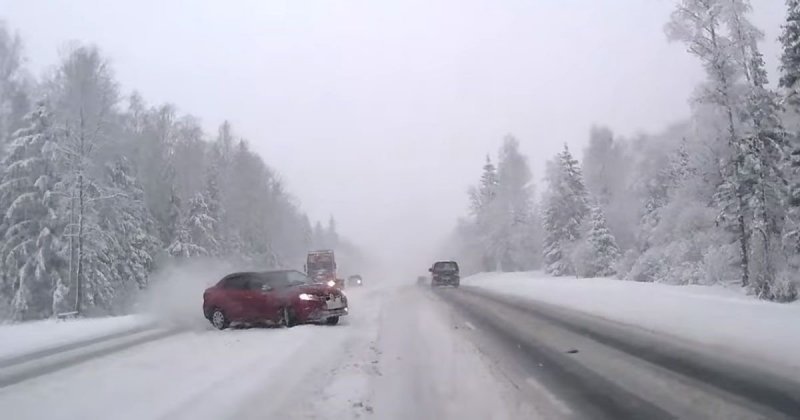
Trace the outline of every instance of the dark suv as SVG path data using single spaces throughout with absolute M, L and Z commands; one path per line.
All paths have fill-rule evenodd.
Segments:
M 431 284 L 432 287 L 445 285 L 449 285 L 454 287 L 458 287 L 460 283 L 459 267 L 455 261 L 438 261 L 428 270 L 432 273 Z

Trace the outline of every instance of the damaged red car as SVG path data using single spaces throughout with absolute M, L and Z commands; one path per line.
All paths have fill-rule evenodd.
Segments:
M 290 327 L 298 324 L 313 323 L 337 324 L 340 317 L 348 314 L 348 305 L 346 296 L 337 288 L 315 282 L 303 273 L 292 270 L 259 272 L 245 272 L 229 274 L 204 292 L 203 313 L 215 328 L 221 329 L 237 325 L 269 325 Z

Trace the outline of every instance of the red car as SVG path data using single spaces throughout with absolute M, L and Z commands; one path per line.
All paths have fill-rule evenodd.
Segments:
M 325 284 L 315 283 L 302 272 L 291 270 L 234 273 L 226 276 L 215 285 L 205 290 L 203 308 L 204 315 L 216 329 L 223 329 L 233 324 L 258 324 L 291 326 L 302 323 L 325 323 L 329 325 L 337 324 L 340 316 L 348 315 L 347 297 L 339 290 Z

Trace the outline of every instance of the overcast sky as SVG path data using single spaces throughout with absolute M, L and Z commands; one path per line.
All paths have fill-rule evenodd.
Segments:
M 59 48 L 71 40 L 97 44 L 111 60 L 125 93 L 137 88 L 150 103 L 172 102 L 183 112 L 199 116 L 210 131 L 226 118 L 281 175 L 306 211 L 316 220 L 336 216 L 342 232 L 361 244 L 395 254 L 430 249 L 466 210 L 466 189 L 478 179 L 486 152 L 494 155 L 506 133 L 517 135 L 534 169 L 540 190 L 543 164 L 567 141 L 577 153 L 584 147 L 591 124 L 605 124 L 622 135 L 658 130 L 689 115 L 687 99 L 703 75 L 697 61 L 684 52 L 683 45 L 668 43 L 662 30 L 674 3 L 669 0 L 527 0 L 215 1 L 0 0 L 0 17 L 23 36 L 30 68 L 38 74 L 57 61 Z M 754 22 L 767 32 L 763 48 L 773 80 L 777 69 L 779 27 L 784 17 L 784 1 L 755 0 Z

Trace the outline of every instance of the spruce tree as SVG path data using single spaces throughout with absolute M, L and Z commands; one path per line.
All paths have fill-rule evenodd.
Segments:
M 544 260 L 546 272 L 557 276 L 575 274 L 575 269 L 571 261 L 571 253 L 576 243 L 581 237 L 582 225 L 589 212 L 587 194 L 579 164 L 574 158 L 565 143 L 563 151 L 556 156 L 554 160 L 550 162 L 548 170 L 548 189 L 545 200 L 543 221 L 545 234 L 544 243 Z
M 782 32 L 779 38 L 782 46 L 781 64 L 780 68 L 781 72 L 781 76 L 779 80 L 779 86 L 784 90 L 784 94 L 787 103 L 791 105 L 795 110 L 800 109 L 800 0 L 786 0 L 787 11 L 786 22 L 782 27 Z
M 3 204 L 4 219 L 1 227 L 3 240 L 0 253 L 3 270 L 2 294 L 11 298 L 12 315 L 14 319 L 25 320 L 47 317 L 60 309 L 69 287 L 63 276 L 66 263 L 58 252 L 64 221 L 60 219 L 59 202 L 54 192 L 57 182 L 56 138 L 53 133 L 49 112 L 41 105 L 26 117 L 27 127 L 17 131 L 10 143 L 3 164 L 0 198 Z
M 620 252 L 615 239 L 607 226 L 606 219 L 601 207 L 595 204 L 591 209 L 589 227 L 589 231 L 587 235 L 587 244 L 589 245 L 590 259 L 587 264 L 590 270 L 587 275 L 591 277 L 601 277 L 610 276 L 616 274 L 614 266 L 620 256 Z
M 218 249 L 219 243 L 218 239 L 214 236 L 216 231 L 216 220 L 209 215 L 210 212 L 207 204 L 202 194 L 197 194 L 189 203 L 187 212 L 182 222 L 177 231 L 176 240 L 169 246 L 168 251 L 174 257 L 188 258 L 200 256 L 208 256 L 215 255 Z

